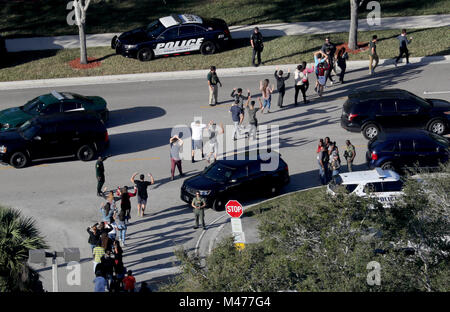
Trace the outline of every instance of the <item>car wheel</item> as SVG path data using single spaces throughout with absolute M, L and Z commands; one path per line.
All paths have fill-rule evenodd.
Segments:
M 10 161 L 10 165 L 14 167 L 15 168 L 23 168 L 27 165 L 29 160 L 27 155 L 23 152 L 16 152 L 11 156 Z
M 446 128 L 444 122 L 441 120 L 434 120 L 429 124 L 428 129 L 429 131 L 439 135 L 443 135 L 445 132 Z
M 153 58 L 153 53 L 151 49 L 147 48 L 142 48 L 144 49 L 140 49 L 137 53 L 137 57 L 140 61 L 144 62 L 149 61 Z
M 213 42 L 209 41 L 207 41 L 202 44 L 200 49 L 201 53 L 201 54 L 205 55 L 214 54 L 216 51 L 216 46 Z
M 374 138 L 378 135 L 380 131 L 378 127 L 374 124 L 373 125 L 372 123 L 365 126 L 364 125 L 363 131 L 363 135 L 366 139 L 370 140 Z
M 381 169 L 386 170 L 391 170 L 395 171 L 395 168 L 392 162 L 386 162 L 381 165 Z
M 225 210 L 225 200 L 222 198 L 216 198 L 214 201 L 212 206 L 213 210 L 217 211 L 221 211 Z
M 116 49 L 117 45 L 117 37 L 118 39 L 117 35 L 113 37 L 111 41 L 111 47 L 112 49 Z
M 83 145 L 78 149 L 77 156 L 81 161 L 89 161 L 93 159 L 95 154 L 95 152 L 94 148 L 90 145 Z

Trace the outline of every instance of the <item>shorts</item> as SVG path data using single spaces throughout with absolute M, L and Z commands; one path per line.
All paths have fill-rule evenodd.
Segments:
M 142 198 L 139 196 L 137 196 L 137 201 L 139 205 L 146 205 L 147 201 L 147 198 Z
M 198 149 L 202 149 L 203 147 L 203 141 L 201 140 L 192 140 L 192 150 Z
M 319 76 L 318 79 L 319 84 L 323 86 L 325 85 L 326 81 L 326 77 L 324 76 Z
M 209 144 L 210 148 L 210 153 L 217 154 L 218 147 L 218 143 L 216 141 L 215 143 L 211 143 Z

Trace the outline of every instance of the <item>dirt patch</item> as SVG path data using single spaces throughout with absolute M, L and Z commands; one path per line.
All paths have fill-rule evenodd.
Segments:
M 73 60 L 68 63 L 73 69 L 89 69 L 101 66 L 101 60 L 100 62 L 97 58 L 89 57 L 88 58 L 88 63 L 86 64 L 80 64 L 80 58 L 77 58 Z

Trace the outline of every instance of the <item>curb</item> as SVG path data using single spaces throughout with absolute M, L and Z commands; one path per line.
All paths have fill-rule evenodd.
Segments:
M 201 70 L 162 72 L 135 74 L 113 75 L 68 78 L 46 79 L 17 81 L 5 82 L 0 82 L 0 90 L 28 89 L 33 88 L 51 88 L 71 86 L 94 85 L 121 83 L 148 82 L 153 81 L 178 80 L 187 79 L 199 79 L 206 78 L 207 68 Z M 257 67 L 251 67 L 229 68 L 218 69 L 218 73 L 220 77 L 233 77 L 243 75 L 257 75 L 272 74 L 277 67 L 295 69 L 298 64 L 286 64 L 284 65 L 272 65 Z M 431 56 L 410 58 L 410 64 L 416 64 L 420 63 L 427 64 L 431 63 L 439 64 L 450 63 L 450 54 L 443 56 Z M 351 69 L 368 68 L 368 59 L 361 61 L 351 61 L 347 62 L 347 69 Z M 379 60 L 379 67 L 394 67 L 394 58 L 390 59 L 383 59 Z M 307 65 L 312 67 L 312 64 Z
M 244 212 L 248 209 L 257 205 L 263 204 L 269 201 L 275 200 L 293 194 L 307 191 L 324 187 L 323 185 L 322 185 L 295 191 L 293 191 L 273 197 L 251 205 L 245 207 Z M 225 224 L 224 222 L 216 231 L 209 241 L 208 252 L 208 254 L 210 254 L 221 231 L 224 228 Z M 203 237 L 207 230 L 203 230 L 202 233 L 199 238 L 195 247 L 195 255 L 199 257 L 199 247 L 203 238 Z M 217 222 L 225 217 L 229 219 L 230 217 L 226 214 L 223 215 L 217 218 L 208 225 L 208 227 L 215 224 Z

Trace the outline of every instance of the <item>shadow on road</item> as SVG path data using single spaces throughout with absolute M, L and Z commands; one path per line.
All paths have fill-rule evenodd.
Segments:
M 171 133 L 172 128 L 164 128 L 160 129 L 146 130 L 122 133 L 114 134 L 109 135 L 110 141 L 110 147 L 106 153 L 111 154 L 114 156 L 126 154 L 130 154 L 151 149 L 165 145 L 167 145 L 169 153 L 169 141 Z M 151 154 L 148 155 L 151 157 Z
M 107 123 L 107 127 L 111 128 L 123 125 L 140 122 L 160 117 L 165 115 L 167 113 L 163 108 L 152 106 L 149 107 L 144 106 L 138 107 L 127 108 L 110 111 L 109 119 Z

